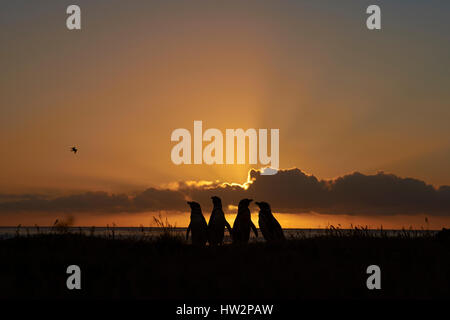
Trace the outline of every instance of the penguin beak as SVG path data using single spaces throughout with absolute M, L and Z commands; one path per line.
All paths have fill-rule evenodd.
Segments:
M 260 206 L 261 202 L 255 202 L 256 205 Z

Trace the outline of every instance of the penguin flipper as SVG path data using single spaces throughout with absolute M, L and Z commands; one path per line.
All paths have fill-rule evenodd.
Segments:
M 255 234 L 256 237 L 258 237 L 258 233 L 256 227 L 253 223 L 254 222 L 250 221 L 250 225 L 252 229 Z
M 189 234 L 191 228 L 191 224 L 190 223 L 187 229 L 186 238 L 186 240 L 188 240 Z
M 274 218 L 273 221 L 273 227 L 274 232 L 273 232 L 276 237 L 277 240 L 283 240 L 285 239 L 284 235 L 283 230 L 279 222 Z
M 232 236 L 232 229 L 229 223 L 225 220 L 225 225 L 229 232 L 230 236 Z
M 263 236 L 266 241 L 270 241 L 271 239 L 270 234 L 269 232 L 270 228 L 267 223 L 267 220 L 262 217 L 259 220 L 259 224 L 260 230 Z

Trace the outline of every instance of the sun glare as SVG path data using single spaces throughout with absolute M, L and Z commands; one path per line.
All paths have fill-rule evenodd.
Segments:
M 251 168 L 252 169 L 249 169 L 246 182 L 245 182 L 241 184 L 233 182 L 231 183 L 225 182 L 221 184 L 222 187 L 229 186 L 238 186 L 244 189 L 244 190 L 248 190 L 248 189 L 255 179 L 254 178 L 252 179 L 250 174 L 252 170 L 256 171 L 260 171 L 259 169 L 255 169 Z

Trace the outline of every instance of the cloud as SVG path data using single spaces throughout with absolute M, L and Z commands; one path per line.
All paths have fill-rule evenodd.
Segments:
M 450 215 L 450 186 L 443 186 L 437 189 L 421 180 L 410 178 L 402 178 L 395 175 L 381 172 L 373 175 L 367 175 L 357 172 L 331 180 L 319 180 L 311 175 L 307 175 L 297 168 L 296 169 L 282 170 L 275 176 L 262 176 L 256 171 L 250 172 L 254 182 L 248 190 L 260 199 L 267 199 L 278 212 L 308 212 L 312 211 L 320 213 L 331 214 L 376 215 L 411 214 L 417 214 L 422 213 L 438 215 Z
M 382 172 L 372 175 L 367 175 L 357 172 L 330 180 L 320 180 L 312 175 L 308 175 L 297 168 L 280 170 L 276 175 L 263 175 L 257 170 L 251 170 L 246 188 L 242 185 L 203 181 L 199 183 L 189 181 L 176 183 L 177 188 L 165 189 L 149 188 L 132 196 L 125 194 L 112 194 L 104 192 L 89 192 L 52 198 L 39 195 L 0 195 L 0 212 L 47 212 L 108 213 L 157 211 L 161 210 L 172 211 L 188 211 L 187 200 L 194 200 L 200 202 L 205 213 L 211 209 L 211 196 L 216 195 L 222 198 L 224 207 L 236 206 L 240 199 L 245 197 L 269 202 L 275 212 L 291 213 L 310 212 L 329 214 L 378 215 L 411 214 L 450 215 L 450 186 L 443 186 L 436 188 L 418 179 L 400 177 Z

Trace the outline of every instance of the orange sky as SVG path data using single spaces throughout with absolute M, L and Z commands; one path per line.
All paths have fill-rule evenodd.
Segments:
M 198 180 L 245 182 L 250 165 L 206 165 L 176 166 L 170 160 L 170 133 L 177 128 L 192 129 L 194 120 L 202 120 L 205 128 L 276 128 L 280 129 L 280 167 L 285 168 L 297 167 L 320 178 L 332 178 L 355 171 L 371 174 L 380 170 L 423 180 L 436 186 L 450 185 L 450 130 L 449 51 L 448 35 L 440 31 L 449 21 L 441 11 L 423 4 L 409 11 L 394 4 L 386 4 L 386 28 L 379 32 L 368 32 L 361 18 L 362 6 L 300 3 L 296 1 L 262 2 L 258 5 L 234 1 L 214 5 L 201 1 L 196 5 L 182 1 L 176 5 L 157 1 L 129 6 L 113 1 L 107 8 L 87 2 L 80 3 L 85 17 L 82 31 L 70 33 L 62 22 L 61 5 L 44 4 L 11 5 L 0 32 L 6 49 L 0 52 L 0 64 L 2 68 L 0 124 L 0 193 L 40 193 L 56 195 L 92 190 L 133 193 L 149 187 L 161 187 L 177 181 Z M 413 225 L 420 227 L 424 217 L 383 217 L 377 218 L 286 214 L 278 216 L 281 222 L 290 227 L 324 226 L 328 223 L 382 225 L 397 227 Z M 147 213 L 133 216 L 84 217 L 76 220 L 79 225 L 102 224 L 114 221 L 120 225 L 148 224 Z M 51 224 L 53 217 L 0 216 L 0 224 Z M 407 20 L 423 10 L 432 10 L 427 24 L 415 24 Z M 443 218 L 429 220 L 438 227 L 449 222 Z M 176 221 L 179 226 L 186 225 L 186 216 L 177 216 Z M 76 157 L 67 150 L 75 144 L 80 147 Z
M 382 226 L 385 229 L 408 229 L 412 227 L 415 230 L 427 229 L 432 230 L 439 230 L 444 226 L 448 226 L 450 222 L 449 217 L 435 217 L 424 215 L 419 215 L 413 216 L 407 215 L 403 215 L 372 217 L 341 215 L 311 214 L 293 214 L 273 213 L 277 219 L 284 228 L 326 228 L 331 225 L 341 228 L 349 228 L 357 226 L 367 226 L 371 229 L 378 229 Z M 78 215 L 74 214 L 68 215 L 61 214 L 56 216 L 53 214 L 36 216 L 32 214 L 15 215 L 13 225 L 10 218 L 0 220 L 0 225 L 5 226 L 14 226 L 21 224 L 24 226 L 52 226 L 56 217 L 63 221 L 73 218 L 73 225 L 80 226 L 90 226 L 94 225 L 98 226 L 115 225 L 119 227 L 139 226 L 150 227 L 156 227 L 153 217 L 159 217 L 160 213 L 163 219 L 167 218 L 169 223 L 177 227 L 188 227 L 189 221 L 190 213 L 168 212 L 146 212 L 135 214 L 120 214 L 103 216 L 94 214 L 90 215 Z M 252 214 L 252 219 L 255 225 L 259 228 L 257 210 L 253 207 Z M 232 225 L 236 215 L 235 211 L 234 213 L 226 213 L 226 219 Z M 210 212 L 204 212 L 205 217 L 208 221 Z M 424 220 L 428 217 L 428 223 Z

